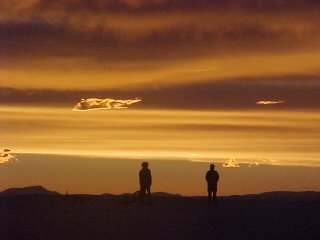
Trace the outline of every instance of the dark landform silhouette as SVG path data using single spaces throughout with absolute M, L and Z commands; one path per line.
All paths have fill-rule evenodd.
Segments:
M 182 197 L 182 195 L 178 194 L 174 194 L 163 192 L 153 192 L 152 195 L 154 197 Z M 135 194 L 138 194 L 138 191 L 134 193 L 125 193 L 118 195 L 116 195 L 108 193 L 101 194 L 101 196 L 119 197 L 131 197 Z
M 1 192 L 0 191 L 0 196 L 8 196 L 27 195 L 38 195 L 42 194 L 49 195 L 60 195 L 60 193 L 54 191 L 50 191 L 46 189 L 42 186 L 28 186 L 30 187 L 18 188 L 10 188 Z
M 9 189 L 0 193 L 0 233 L 1 239 L 120 239 L 271 239 L 320 239 L 320 192 L 309 191 L 303 192 L 293 192 L 281 191 L 239 196 L 228 196 L 218 197 L 218 206 L 208 206 L 206 196 L 185 197 L 180 195 L 161 192 L 153 194 L 152 202 L 142 204 L 135 200 L 130 192 L 119 195 L 107 194 L 96 195 L 78 194 L 61 194 L 47 190 L 39 185 L 30 187 Z

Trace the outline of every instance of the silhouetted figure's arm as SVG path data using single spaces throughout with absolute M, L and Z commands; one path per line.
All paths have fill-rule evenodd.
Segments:
M 139 182 L 140 186 L 143 185 L 143 172 L 141 169 L 139 172 Z
M 210 172 L 208 171 L 206 174 L 205 178 L 208 183 L 209 180 L 209 176 Z
M 152 177 L 151 170 L 149 170 L 148 175 L 148 181 L 150 187 L 152 184 Z
M 219 180 L 219 174 L 216 170 L 216 182 L 220 181 Z

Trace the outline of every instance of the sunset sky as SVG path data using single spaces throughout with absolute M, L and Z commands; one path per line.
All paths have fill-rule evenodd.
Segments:
M 60 154 L 90 156 L 121 159 L 144 160 L 186 160 L 194 163 L 215 161 L 221 164 L 233 156 L 242 164 L 258 163 L 275 166 L 303 166 L 314 170 L 320 168 L 320 27 L 320 2 L 316 0 L 191 0 L 0 0 L 0 117 L 1 149 L 8 148 L 18 155 L 22 164 L 24 154 Z M 142 100 L 125 109 L 78 112 L 70 111 L 84 98 L 112 99 L 117 104 L 125 99 Z M 295 188 L 298 183 L 287 184 L 283 189 L 300 190 L 320 190 L 315 179 L 312 183 Z M 264 188 L 263 181 L 245 192 L 249 193 L 261 190 L 278 190 L 274 182 L 265 183 L 270 187 Z M 0 190 L 22 184 L 3 177 L 0 181 Z M 77 187 L 75 191 L 97 193 L 103 190 Z M 187 194 L 200 194 L 199 185 L 194 185 L 193 189 L 183 192 Z M 39 184 L 48 185 L 61 189 L 49 181 L 39 180 Z M 112 192 L 123 192 L 127 190 L 123 187 L 118 189 L 112 188 Z M 231 184 L 223 194 L 233 194 Z M 25 182 L 32 176 L 26 173 Z M 172 186 L 171 191 L 180 190 Z M 0 164 L 0 171 L 6 164 Z M 306 169 L 301 175 L 309 173 Z M 232 180 L 237 181 L 235 174 Z M 241 194 L 241 190 L 234 191 Z
M 255 98 L 273 97 L 293 100 L 286 104 L 290 107 L 296 105 L 308 107 L 319 107 L 319 88 L 320 60 L 319 1 L 313 0 L 295 0 L 291 1 L 271 0 L 218 1 L 206 0 L 189 1 L 143 0 L 58 0 L 54 1 L 42 0 L 30 0 L 18 1 L 0 0 L 0 33 L 0 86 L 7 94 L 1 97 L 4 101 L 15 101 L 26 102 L 43 90 L 55 90 L 57 95 L 66 95 L 65 90 L 100 91 L 122 91 L 127 92 L 138 91 L 142 95 L 152 92 L 158 96 L 165 95 L 169 91 L 172 95 L 179 94 L 194 101 L 200 96 L 208 98 L 215 98 L 214 94 L 207 94 L 209 90 L 219 93 L 221 88 L 227 93 L 228 99 L 223 100 L 232 102 L 253 94 Z M 21 97 L 3 88 L 22 90 Z M 235 87 L 241 89 L 235 96 Z M 255 90 L 261 95 L 255 97 Z M 46 100 L 44 95 L 41 100 Z

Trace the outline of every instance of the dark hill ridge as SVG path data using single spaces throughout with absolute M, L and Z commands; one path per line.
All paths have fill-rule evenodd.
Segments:
M 292 192 L 294 191 L 275 191 L 273 192 L 267 192 L 256 194 L 241 195 L 221 196 L 218 198 L 229 200 L 271 200 L 284 200 L 286 201 L 291 200 L 316 201 L 320 201 L 320 192 L 312 191 Z M 0 192 L 0 196 L 6 196 L 29 195 L 61 195 L 60 193 L 53 191 L 48 190 L 41 186 L 27 186 L 29 187 L 17 188 L 11 188 Z M 139 193 L 137 192 L 133 193 L 125 193 L 118 195 L 108 193 L 104 193 L 100 195 L 80 194 L 69 194 L 72 195 L 95 196 L 112 197 L 130 197 L 134 195 Z M 186 197 L 179 194 L 174 194 L 163 192 L 153 192 L 152 195 L 154 197 L 168 197 L 173 198 Z M 202 197 L 200 196 L 193 196 L 196 197 Z
M 184 197 L 180 194 L 175 194 L 163 192 L 152 192 L 152 197 Z M 118 196 L 128 197 L 127 196 L 129 197 L 134 195 L 138 195 L 139 193 L 139 191 L 134 192 L 136 193 L 124 193 Z M 106 196 L 111 195 L 108 193 L 106 193 L 101 195 Z M 117 195 L 112 195 L 115 196 Z
M 11 188 L 0 192 L 0 196 L 9 196 L 26 195 L 60 195 L 59 193 L 54 191 L 50 191 L 41 186 L 28 186 L 30 187 L 16 188 Z
M 227 197 L 223 197 L 221 198 L 230 199 L 253 200 L 279 200 L 290 201 L 294 200 L 301 201 L 320 201 L 320 192 L 312 191 L 292 192 L 294 191 L 275 191 L 273 192 L 266 192 L 257 194 L 239 195 L 232 195 Z

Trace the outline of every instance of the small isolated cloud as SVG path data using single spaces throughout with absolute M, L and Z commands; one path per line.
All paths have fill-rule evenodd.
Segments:
M 275 104 L 284 103 L 284 101 L 273 101 L 267 100 L 264 100 L 256 102 L 256 104 L 261 105 L 270 105 Z
M 10 154 L 11 150 L 9 149 L 5 149 L 1 151 L 0 154 L 0 164 L 6 163 L 14 161 L 18 160 L 15 158 L 16 157 Z
M 259 166 L 261 164 L 258 162 L 252 162 L 247 166 L 250 167 L 255 166 Z
M 256 160 L 250 161 L 248 166 L 250 167 L 255 166 L 259 166 L 261 164 L 272 164 L 276 162 L 276 160 L 272 159 L 265 158 L 261 158 Z
M 229 167 L 227 168 L 234 167 L 240 167 L 239 163 L 236 162 L 235 158 L 230 158 L 232 159 L 228 159 L 223 165 L 223 167 Z
M 108 98 L 104 99 L 93 98 L 89 98 L 87 99 L 81 99 L 81 101 L 75 105 L 76 106 L 72 109 L 75 111 L 85 111 L 94 110 L 113 109 L 124 109 L 128 108 L 129 105 L 142 101 L 141 99 L 137 99 L 117 100 Z

